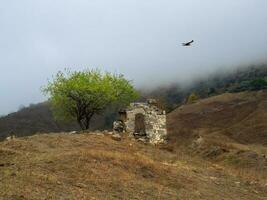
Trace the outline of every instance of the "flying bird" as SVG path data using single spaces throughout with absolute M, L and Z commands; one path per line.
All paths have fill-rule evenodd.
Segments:
M 195 40 L 191 40 L 191 41 L 186 43 L 182 43 L 182 46 L 191 46 L 191 45 L 194 41 Z

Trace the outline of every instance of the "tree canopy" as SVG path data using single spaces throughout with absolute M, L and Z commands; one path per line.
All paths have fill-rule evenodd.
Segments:
M 75 120 L 79 123 L 80 127 L 84 130 L 89 128 L 90 121 L 94 114 L 98 114 L 104 111 L 109 106 L 113 104 L 119 105 L 120 107 L 125 106 L 139 97 L 138 92 L 134 88 L 130 81 L 124 78 L 124 76 L 120 74 L 102 73 L 98 70 L 86 70 L 84 71 L 73 71 L 75 72 L 67 71 L 63 72 L 59 71 L 53 78 L 53 80 L 48 82 L 47 86 L 43 87 L 43 92 L 50 97 L 49 99 L 51 103 L 53 110 L 56 119 L 63 120 Z
M 187 104 L 191 104 L 196 102 L 199 98 L 199 97 L 195 91 L 193 91 L 190 95 L 187 100 Z

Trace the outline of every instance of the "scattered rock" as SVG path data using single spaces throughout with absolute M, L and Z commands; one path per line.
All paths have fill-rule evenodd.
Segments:
M 7 139 L 5 140 L 10 141 L 11 140 L 11 136 L 5 138 Z
M 238 186 L 240 186 L 240 182 L 239 183 L 238 181 L 234 183 Z
M 137 141 L 140 142 L 147 143 L 148 141 L 148 139 L 146 138 L 138 138 Z
M 143 137 L 147 135 L 146 134 L 144 131 L 140 131 L 140 132 L 133 133 L 134 137 L 137 138 Z
M 112 139 L 116 141 L 121 141 L 122 139 L 121 135 L 117 134 L 115 134 L 111 136 Z
M 103 132 L 99 130 L 95 130 L 94 133 L 101 133 Z
M 116 132 L 120 133 L 125 132 L 125 125 L 123 121 L 119 120 L 115 121 L 114 120 L 113 127 L 113 131 Z
M 12 135 L 8 137 L 5 139 L 8 141 L 15 139 L 17 137 L 14 135 Z
M 104 136 L 104 133 L 98 132 L 100 133 L 96 133 L 97 136 Z

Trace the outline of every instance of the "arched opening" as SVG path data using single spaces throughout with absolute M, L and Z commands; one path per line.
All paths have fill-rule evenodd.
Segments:
M 144 136 L 146 135 L 145 124 L 145 116 L 141 113 L 139 113 L 135 115 L 135 134 L 136 134 L 140 136 Z

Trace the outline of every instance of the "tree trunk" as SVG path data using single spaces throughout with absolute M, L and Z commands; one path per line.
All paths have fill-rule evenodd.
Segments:
M 88 130 L 90 126 L 90 122 L 92 117 L 94 114 L 95 113 L 91 113 L 87 115 L 85 119 L 85 126 L 86 130 Z
M 82 130 L 88 130 L 90 127 L 90 123 L 91 119 L 94 114 L 95 113 L 91 113 L 86 116 L 82 118 L 83 117 L 77 117 L 77 121 L 79 125 Z
M 77 122 L 82 130 L 85 130 L 82 120 L 78 120 L 77 118 Z

